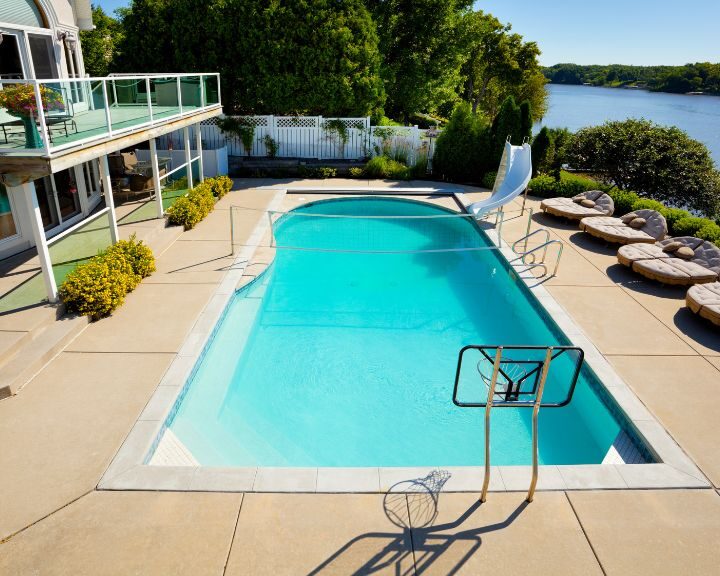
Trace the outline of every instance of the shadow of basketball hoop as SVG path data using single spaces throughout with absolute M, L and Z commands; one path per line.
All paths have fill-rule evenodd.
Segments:
M 449 472 L 442 470 L 434 470 L 423 478 L 401 481 L 392 486 L 384 497 L 383 504 L 384 512 L 392 524 L 404 529 L 423 528 L 431 525 L 437 517 L 438 511 L 438 501 L 441 490 L 451 476 Z

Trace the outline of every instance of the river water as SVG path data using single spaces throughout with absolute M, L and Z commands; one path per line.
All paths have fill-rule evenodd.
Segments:
M 638 90 L 584 86 L 548 84 L 549 100 L 549 110 L 541 125 L 552 127 L 566 127 L 573 131 L 586 126 L 597 125 L 609 120 L 622 120 L 628 118 L 645 118 L 663 125 L 674 125 L 686 131 L 691 137 L 704 143 L 709 149 L 716 164 L 720 169 L 720 96 L 695 96 L 661 93 Z

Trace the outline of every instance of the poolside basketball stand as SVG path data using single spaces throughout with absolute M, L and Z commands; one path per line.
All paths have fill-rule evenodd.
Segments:
M 485 472 L 480 502 L 486 502 L 490 478 L 490 416 L 493 408 L 532 408 L 532 477 L 526 501 L 533 502 L 538 477 L 538 417 L 540 408 L 560 408 L 568 405 L 572 399 L 585 354 L 581 348 L 569 346 L 483 346 L 469 345 L 462 348 L 459 354 L 453 393 L 453 404 L 465 408 L 484 408 L 485 442 Z M 478 350 L 482 356 L 477 365 L 477 371 L 488 389 L 487 399 L 483 402 L 468 402 L 459 399 L 458 392 L 464 354 L 470 350 Z M 572 352 L 577 355 L 569 386 L 564 398 L 555 402 L 542 402 L 551 362 L 561 356 Z M 523 359 L 503 358 L 504 351 L 516 351 L 521 355 L 525 352 Z M 532 358 L 533 354 L 541 354 L 536 358 Z M 498 380 L 502 382 L 498 392 Z

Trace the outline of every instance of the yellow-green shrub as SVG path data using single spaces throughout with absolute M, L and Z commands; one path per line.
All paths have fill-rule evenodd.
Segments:
M 207 184 L 203 183 L 193 189 L 188 193 L 187 198 L 197 206 L 201 215 L 201 219 L 206 217 L 214 208 L 215 204 L 215 198 L 211 186 Z
M 193 228 L 196 224 L 202 220 L 203 216 L 195 203 L 191 202 L 189 198 L 186 196 L 178 199 L 166 210 L 166 215 L 170 224 L 175 225 L 182 225 L 186 231 Z
M 233 183 L 232 179 L 226 176 L 217 176 L 219 177 L 209 178 L 204 181 L 206 183 L 211 187 L 213 194 L 217 199 L 224 197 L 232 188 Z
M 155 269 L 153 252 L 133 235 L 130 240 L 118 242 L 85 263 L 78 266 L 68 274 L 65 280 L 59 288 L 59 295 L 69 312 L 90 316 L 94 321 L 110 314 L 124 302 L 125 295 L 136 287 L 144 277 L 150 275 Z

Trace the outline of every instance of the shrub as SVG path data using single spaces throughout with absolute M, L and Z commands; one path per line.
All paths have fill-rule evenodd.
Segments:
M 635 203 L 639 200 L 639 196 L 634 192 L 617 189 L 612 189 L 607 192 L 608 194 L 613 200 L 615 208 L 614 213 L 615 216 L 621 216 L 631 212 Z
M 529 188 L 533 195 L 545 198 L 554 197 L 571 197 L 583 192 L 591 190 L 600 190 L 607 191 L 609 187 L 594 180 L 563 171 L 560 174 L 560 180 L 550 175 L 541 174 L 530 181 Z
M 518 145 L 521 143 L 525 134 L 522 133 L 523 125 L 521 117 L 521 109 L 515 102 L 514 96 L 508 96 L 502 103 L 498 112 L 492 124 L 491 133 L 491 153 L 490 162 L 497 165 L 501 159 L 506 140 L 509 137 L 512 143 Z
M 720 246 L 720 226 L 714 222 L 706 219 L 706 222 L 697 232 L 696 236 Z
M 427 175 L 428 157 L 427 148 L 423 148 L 416 152 L 412 165 L 408 167 L 408 177 L 415 179 L 424 179 Z
M 189 191 L 187 198 L 198 207 L 201 215 L 201 219 L 203 219 L 214 209 L 215 203 L 215 197 L 211 185 L 204 182 Z
M 469 104 L 464 103 L 457 106 L 449 122 L 437 139 L 433 161 L 433 172 L 448 180 L 457 181 L 480 181 L 482 174 L 491 169 L 497 169 L 497 163 L 491 165 L 490 158 L 490 130 L 483 118 L 473 113 Z
M 640 199 L 633 203 L 631 209 L 632 211 L 644 209 L 647 209 L 656 211 L 661 212 L 665 210 L 665 206 L 660 202 L 654 200 L 648 199 Z
M 532 142 L 531 149 L 532 155 L 533 177 L 535 177 L 540 173 L 549 173 L 551 168 L 552 161 L 555 154 L 555 146 L 548 127 L 543 127 L 535 137 Z
M 557 196 L 557 192 L 556 192 L 558 181 L 552 176 L 542 174 L 530 180 L 528 187 L 531 194 L 538 197 L 547 198 Z
M 268 134 L 264 136 L 263 141 L 266 148 L 267 156 L 271 158 L 275 158 L 279 149 L 279 143 Z
M 675 231 L 675 226 L 676 222 L 684 218 L 692 216 L 691 214 L 685 210 L 680 209 L 676 208 L 664 208 L 660 211 L 665 218 L 671 235 L 677 235 Z
M 364 173 L 363 169 L 359 167 L 353 167 L 349 168 L 349 175 L 354 178 L 362 178 Z
M 337 169 L 332 167 L 310 167 L 301 165 L 298 171 L 301 176 L 311 178 L 319 178 L 323 179 L 335 177 L 337 176 Z
M 166 210 L 166 215 L 171 225 L 182 225 L 185 230 L 190 230 L 203 219 L 203 215 L 197 205 L 186 196 L 178 199 Z
M 497 177 L 497 171 L 492 171 L 485 174 L 482 179 L 482 186 L 489 189 L 493 189 L 495 181 Z
M 704 218 L 690 216 L 681 219 L 675 222 L 674 233 L 677 236 L 697 236 L 698 231 L 711 221 Z
M 605 174 L 607 179 L 622 189 L 636 190 L 646 196 L 675 206 L 691 208 L 711 216 L 715 215 L 720 204 L 720 178 L 706 146 L 690 137 L 678 128 L 660 126 L 646 120 L 629 119 L 624 121 L 611 121 L 599 126 L 582 129 L 575 134 L 569 147 L 568 160 L 573 166 Z
M 211 189 L 214 196 L 219 199 L 225 196 L 232 189 L 233 183 L 232 179 L 227 176 L 217 176 L 219 177 L 209 178 L 203 181 L 203 184 L 207 184 Z
M 121 240 L 106 250 L 106 253 L 110 254 L 118 252 L 122 254 L 128 261 L 135 275 L 141 278 L 147 277 L 156 270 L 154 256 L 151 249 L 141 241 L 137 241 L 135 233 L 127 240 Z
M 367 164 L 364 171 L 366 176 L 370 178 L 381 178 L 403 180 L 410 178 L 410 172 L 407 166 L 388 157 L 383 155 L 373 157 Z

